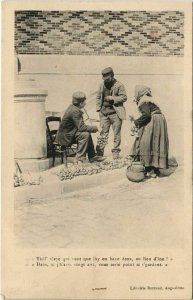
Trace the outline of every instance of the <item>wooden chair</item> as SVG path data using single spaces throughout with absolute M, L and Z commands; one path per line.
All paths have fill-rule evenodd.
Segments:
M 60 154 L 61 158 L 61 162 L 62 164 L 64 163 L 67 168 L 67 156 L 70 156 L 70 152 L 71 150 L 73 157 L 76 153 L 76 150 L 73 144 L 71 147 L 69 147 L 61 146 L 61 145 L 55 142 L 56 135 L 60 124 L 61 122 L 61 118 L 56 116 L 48 116 L 50 117 L 46 117 L 46 125 L 48 134 L 50 141 L 51 148 L 52 154 L 52 166 L 54 166 L 56 154 Z M 52 129 L 52 126 L 54 122 L 55 124 L 54 129 Z

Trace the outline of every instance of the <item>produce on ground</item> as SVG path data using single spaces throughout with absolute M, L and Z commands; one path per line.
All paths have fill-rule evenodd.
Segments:
M 129 157 L 124 157 L 126 158 L 121 158 L 114 160 L 107 160 L 102 162 L 98 162 L 91 164 L 87 165 L 89 166 L 79 165 L 74 165 L 71 167 L 66 168 L 63 166 L 60 170 L 60 171 L 56 173 L 60 180 L 68 180 L 72 179 L 76 176 L 85 175 L 91 175 L 99 173 L 103 171 L 107 171 L 115 169 L 119 169 L 129 165 L 130 163 Z

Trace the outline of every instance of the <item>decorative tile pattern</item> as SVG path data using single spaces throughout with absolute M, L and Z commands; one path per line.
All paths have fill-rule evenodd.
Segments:
M 19 54 L 56 54 L 79 55 L 112 55 L 135 56 L 183 56 L 184 52 L 184 13 L 179 11 L 158 11 L 154 12 L 146 11 L 16 11 L 15 16 L 15 44 Z

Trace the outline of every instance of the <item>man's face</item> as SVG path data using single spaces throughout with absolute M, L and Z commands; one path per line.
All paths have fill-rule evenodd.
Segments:
M 113 79 L 113 75 L 114 74 L 111 73 L 103 75 L 103 77 L 102 77 L 104 81 L 105 84 L 109 84 L 112 83 Z
M 80 108 L 84 108 L 86 105 L 86 100 L 84 100 L 84 101 L 80 103 Z

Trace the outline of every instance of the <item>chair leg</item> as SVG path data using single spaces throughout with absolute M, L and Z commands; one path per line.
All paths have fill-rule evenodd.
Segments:
M 65 147 L 61 146 L 61 164 L 63 164 L 63 160 L 64 152 L 64 148 Z
M 63 151 L 64 164 L 67 169 L 67 153 L 66 146 Z
M 55 150 L 53 148 L 52 153 L 53 158 L 52 162 L 52 166 L 54 166 L 55 162 Z

